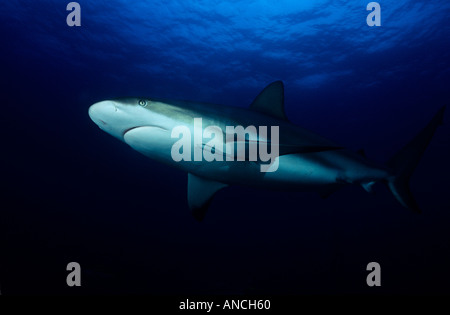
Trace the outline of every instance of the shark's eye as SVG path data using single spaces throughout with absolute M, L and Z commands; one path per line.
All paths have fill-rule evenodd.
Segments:
M 143 107 L 146 107 L 147 105 L 147 101 L 145 100 L 139 100 L 138 104 Z

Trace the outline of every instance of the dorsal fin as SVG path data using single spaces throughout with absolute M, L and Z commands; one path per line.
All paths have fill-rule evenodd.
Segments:
M 189 173 L 188 176 L 188 201 L 189 207 L 193 215 L 198 221 L 202 221 L 205 215 L 211 201 L 216 192 L 228 185 L 222 183 L 205 179 L 197 176 L 193 174 Z
M 282 81 L 275 81 L 262 90 L 258 96 L 254 100 L 250 106 L 250 109 L 273 117 L 288 121 L 284 109 L 284 86 Z

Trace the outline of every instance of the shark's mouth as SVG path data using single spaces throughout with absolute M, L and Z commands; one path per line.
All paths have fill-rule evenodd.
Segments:
M 133 130 L 146 127 L 147 128 L 153 128 L 165 131 L 169 131 L 167 129 L 160 126 L 152 125 L 144 125 L 142 126 L 137 126 L 129 128 L 125 130 L 124 131 L 122 135 L 124 136 L 129 132 Z

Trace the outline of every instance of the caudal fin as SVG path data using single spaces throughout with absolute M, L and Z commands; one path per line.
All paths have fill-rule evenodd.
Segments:
M 388 179 L 387 184 L 389 188 L 397 200 L 405 207 L 419 213 L 421 212 L 417 204 L 410 191 L 409 185 L 409 181 L 415 168 L 418 164 L 422 155 L 430 142 L 438 126 L 443 124 L 443 119 L 445 110 L 445 106 L 439 110 L 425 128 L 411 141 L 405 146 L 387 162 L 387 166 L 393 171 L 394 176 Z

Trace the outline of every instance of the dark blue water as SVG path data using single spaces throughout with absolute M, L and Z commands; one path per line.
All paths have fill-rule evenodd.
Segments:
M 8 0 L 0 3 L 2 124 L 2 145 L 0 286 L 3 294 L 91 293 L 210 294 L 401 293 L 449 293 L 450 207 L 449 197 L 450 125 L 440 126 L 411 180 L 411 188 L 424 214 L 416 215 L 401 207 L 384 186 L 376 187 L 376 195 L 369 195 L 359 187 L 347 187 L 325 200 L 312 193 L 272 192 L 234 186 L 217 194 L 203 223 L 193 220 L 186 203 L 187 175 L 147 159 L 100 130 L 87 116 L 88 107 L 97 101 L 122 96 L 149 96 L 210 102 L 245 108 L 270 81 L 281 80 L 285 83 L 287 115 L 291 121 L 355 150 L 364 148 L 368 157 L 382 164 L 418 132 L 450 98 L 450 5 L 447 0 L 421 1 L 381 1 L 382 27 L 369 27 L 366 23 L 368 1 L 124 1 L 80 1 L 82 27 L 67 27 L 67 1 L 30 1 Z M 82 264 L 82 288 L 66 287 L 66 265 L 73 260 Z M 373 260 L 382 265 L 382 287 L 370 289 L 366 284 L 366 265 Z

